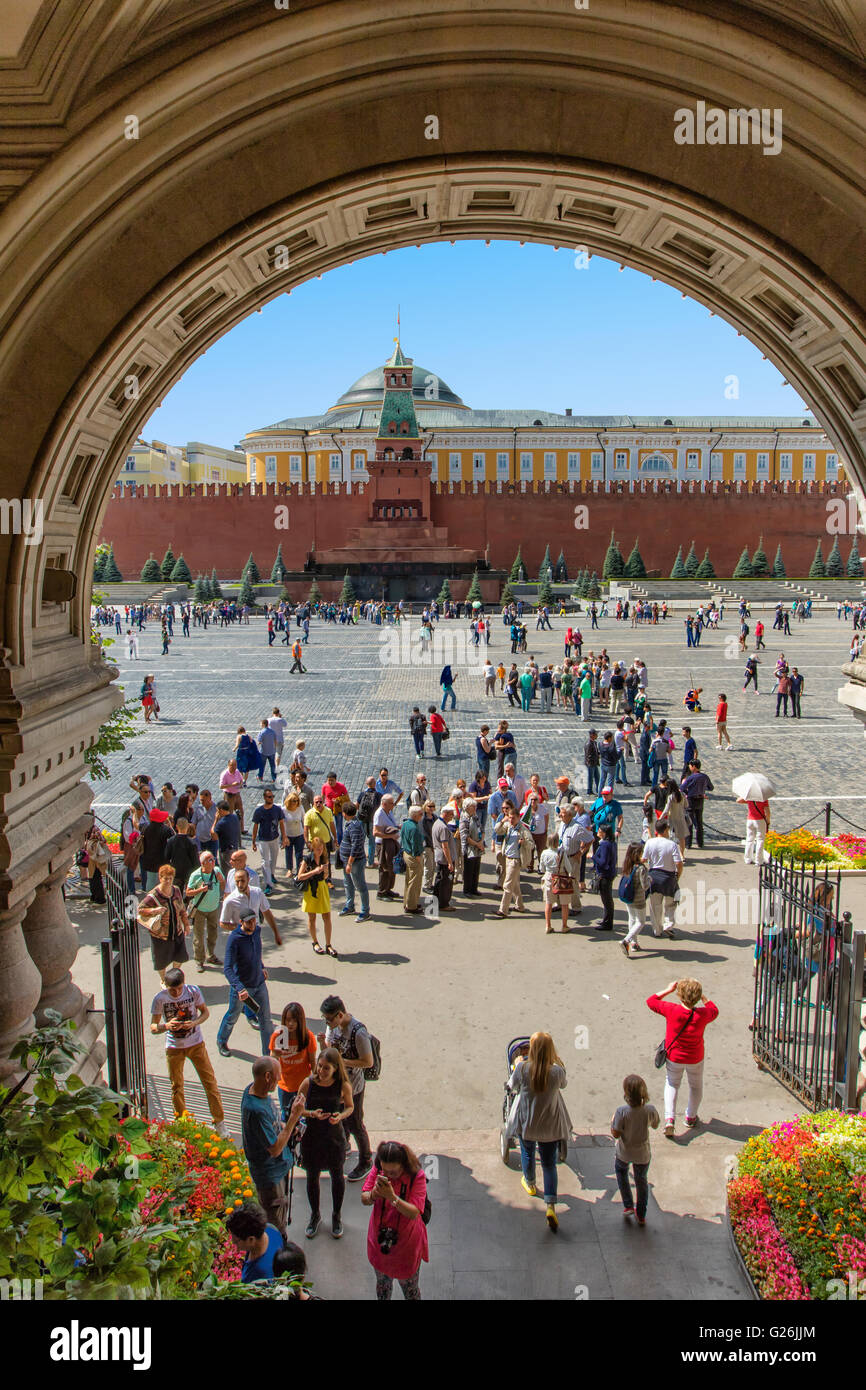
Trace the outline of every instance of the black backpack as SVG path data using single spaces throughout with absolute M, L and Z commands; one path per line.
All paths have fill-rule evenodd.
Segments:
M 371 1065 L 362 1070 L 366 1081 L 379 1080 L 381 1073 L 381 1045 L 379 1039 L 365 1028 L 363 1024 L 356 1020 L 353 1024 L 351 1032 L 347 1041 L 347 1048 L 352 1050 L 346 1053 L 353 1059 L 357 1059 L 358 1055 L 355 1043 L 356 1032 L 361 1028 L 368 1032 L 373 1060 Z
M 376 792 L 368 788 L 360 796 L 358 800 L 358 819 L 367 824 L 371 823 L 376 806 Z

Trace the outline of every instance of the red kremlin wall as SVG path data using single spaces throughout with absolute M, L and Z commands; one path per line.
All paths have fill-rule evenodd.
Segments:
M 603 484 L 527 484 L 525 492 L 486 484 L 435 485 L 431 493 L 431 521 L 435 527 L 447 526 L 450 545 L 475 549 L 496 569 L 509 569 L 519 543 L 530 576 L 537 573 L 547 545 L 554 561 L 562 549 L 572 576 L 583 566 L 600 573 L 612 530 L 625 557 L 636 538 L 647 570 L 669 575 L 679 544 L 686 554 L 692 540 L 701 559 L 707 546 L 717 576 L 730 576 L 745 545 L 753 552 L 761 535 L 770 563 L 780 542 L 788 576 L 807 575 L 819 538 L 826 555 L 832 542 L 827 523 L 831 499 L 848 495 L 845 484 L 705 484 L 685 484 L 680 492 L 658 483 L 616 484 L 608 492 Z M 119 486 L 108 506 L 102 534 L 114 547 L 116 560 L 126 580 L 136 579 L 151 552 L 160 560 L 169 544 L 176 555 L 182 553 L 193 575 L 216 568 L 220 578 L 238 578 L 252 550 L 261 573 L 269 575 L 279 543 L 287 569 L 301 570 L 311 552 L 352 544 L 348 532 L 367 523 L 368 500 L 363 487 L 269 484 L 252 494 L 245 486 L 215 484 L 195 487 L 179 485 L 141 488 L 135 495 Z

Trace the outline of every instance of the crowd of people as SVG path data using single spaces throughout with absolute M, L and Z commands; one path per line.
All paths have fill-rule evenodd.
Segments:
M 227 1134 L 218 1083 L 200 1031 L 209 1011 L 199 987 L 186 982 L 185 967 L 222 972 L 229 999 L 217 1032 L 218 1054 L 231 1057 L 232 1032 L 243 1014 L 262 1047 L 243 1099 L 243 1142 L 258 1195 L 227 1220 L 232 1237 L 245 1255 L 244 1280 L 305 1271 L 304 1251 L 288 1241 L 289 1185 L 294 1164 L 304 1167 L 309 1214 L 305 1237 L 315 1239 L 321 1224 L 320 1174 L 329 1173 L 331 1236 L 341 1238 L 345 1181 L 362 1182 L 362 1203 L 371 1210 L 366 1246 L 379 1299 L 390 1299 L 395 1278 L 407 1298 L 419 1299 L 430 1209 L 423 1163 L 405 1144 L 389 1140 L 372 1150 L 364 1119 L 365 1087 L 380 1074 L 379 1042 L 335 994 L 321 1002 L 322 1032 L 311 1031 L 300 1002 L 286 1003 L 275 1025 L 261 949 L 264 928 L 281 944 L 279 916 L 269 900 L 281 886 L 301 905 L 313 953 L 339 958 L 335 916 L 369 922 L 381 903 L 400 903 L 404 915 L 436 918 L 464 906 L 474 917 L 485 895 L 493 919 L 538 913 L 547 936 L 585 926 L 612 933 L 623 909 L 621 951 L 633 960 L 646 929 L 659 941 L 676 936 L 675 919 L 687 857 L 704 846 L 704 805 L 714 789 L 687 721 L 678 748 L 668 721 L 653 714 L 647 663 L 612 659 L 606 646 L 584 653 L 584 634 L 575 623 L 564 631 L 564 654 L 558 662 L 487 660 L 479 666 L 485 699 L 503 698 L 510 713 L 572 711 L 587 728 L 582 750 L 585 788 L 563 770 L 546 788 L 542 772 L 517 773 L 518 739 L 506 717 L 480 725 L 471 762 L 442 798 L 432 796 L 423 767 L 429 741 L 440 759 L 462 674 L 447 665 L 440 675 L 441 700 L 407 715 L 417 771 L 405 792 L 383 765 L 352 786 L 336 764 L 314 783 L 303 736 L 292 741 L 279 706 L 238 731 L 223 768 L 209 787 L 157 785 L 147 772 L 134 775 L 121 830 L 121 851 L 128 891 L 140 893 L 138 920 L 148 933 L 160 987 L 151 1006 L 151 1031 L 165 1034 L 174 1109 L 184 1112 L 183 1069 L 187 1056 L 201 1080 L 218 1134 Z M 547 1223 L 557 1228 L 555 1147 L 572 1132 L 562 1098 L 566 1072 L 550 1035 L 539 1031 L 513 1066 L 509 1128 L 520 1144 L 524 1190 L 535 1197 L 537 1148 Z M 702 1088 L 703 1030 L 719 1013 L 695 980 L 677 980 L 646 1002 L 666 1023 L 664 1133 L 674 1136 L 680 1083 L 689 1082 L 685 1124 L 696 1126 Z M 649 1130 L 661 1124 L 642 1077 L 630 1074 L 611 1124 L 624 1216 L 646 1222 Z M 403 604 L 320 605 L 320 622 L 398 624 L 406 617 Z M 780 654 L 775 666 L 776 714 L 800 718 L 804 677 Z M 155 620 L 171 640 L 177 615 L 167 605 L 153 610 L 103 610 L 96 620 L 121 632 Z M 420 617 L 429 634 L 441 619 L 466 617 L 476 645 L 490 645 L 491 622 L 469 606 L 431 604 Z M 245 620 L 242 608 L 220 604 L 180 608 L 181 628 Z M 297 624 L 299 642 L 308 643 L 314 609 L 269 612 L 269 641 Z M 667 603 L 616 603 L 616 622 L 655 625 L 669 617 Z M 618 787 L 641 787 L 641 837 L 625 837 Z M 513 654 L 526 652 L 528 616 L 521 602 L 500 613 Z M 724 619 L 724 606 L 708 605 L 684 619 L 689 646 Z M 107 846 L 95 824 L 84 849 L 96 873 L 108 871 Z M 749 803 L 746 861 L 761 857 L 761 814 Z M 715 719 L 718 749 L 730 748 L 727 696 L 719 694 Z M 743 688 L 757 687 L 764 628 L 759 622 Z M 153 676 L 141 687 L 145 716 L 159 718 Z M 693 684 L 682 701 L 687 716 L 701 711 L 701 688 Z M 749 605 L 739 609 L 741 637 L 749 637 Z M 856 638 L 866 610 L 851 606 Z M 585 612 L 594 627 L 603 611 L 594 603 Z M 357 1151 L 353 1168 L 345 1172 L 351 1139 Z M 538 611 L 536 628 L 549 627 L 549 613 Z M 599 904 L 598 920 L 587 921 L 593 897 Z

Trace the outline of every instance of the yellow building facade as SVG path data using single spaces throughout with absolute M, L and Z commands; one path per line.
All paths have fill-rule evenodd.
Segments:
M 172 446 L 157 440 L 149 442 L 139 438 L 128 452 L 117 480 L 126 487 L 147 485 L 225 483 L 246 484 L 248 475 L 245 453 L 195 441 L 183 446 Z
M 540 411 L 470 410 L 435 373 L 413 366 L 413 397 L 433 480 L 440 483 L 600 482 L 669 480 L 679 482 L 844 482 L 845 462 L 819 425 L 809 419 L 733 417 L 584 417 Z M 237 447 L 246 457 L 246 478 L 250 483 L 354 483 L 367 481 L 366 461 L 373 456 L 384 387 L 384 371 L 379 367 L 361 377 L 324 415 L 288 419 L 248 433 Z

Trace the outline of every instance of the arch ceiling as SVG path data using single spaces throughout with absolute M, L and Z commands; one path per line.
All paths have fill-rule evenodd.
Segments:
M 136 433 L 191 361 L 253 308 L 329 267 L 394 247 L 442 239 L 504 237 L 589 249 L 663 278 L 725 317 L 755 342 L 799 388 L 862 482 L 866 473 L 866 206 L 862 160 L 866 11 L 849 0 L 682 0 L 611 0 L 582 12 L 560 4 L 529 10 L 518 0 L 477 7 L 468 0 L 294 0 L 288 13 L 254 0 L 72 0 L 30 7 L 21 0 L 0 67 L 0 421 L 0 462 L 7 496 L 40 497 L 46 513 L 42 546 L 0 536 L 8 578 L 4 638 L 11 664 L 37 675 L 45 646 L 86 644 L 90 552 L 121 458 Z M 760 147 L 677 145 L 673 112 L 700 100 L 722 108 L 757 106 L 782 110 L 785 130 L 780 154 L 766 156 Z M 82 581 L 74 604 L 43 604 L 41 575 L 46 562 L 75 570 Z

